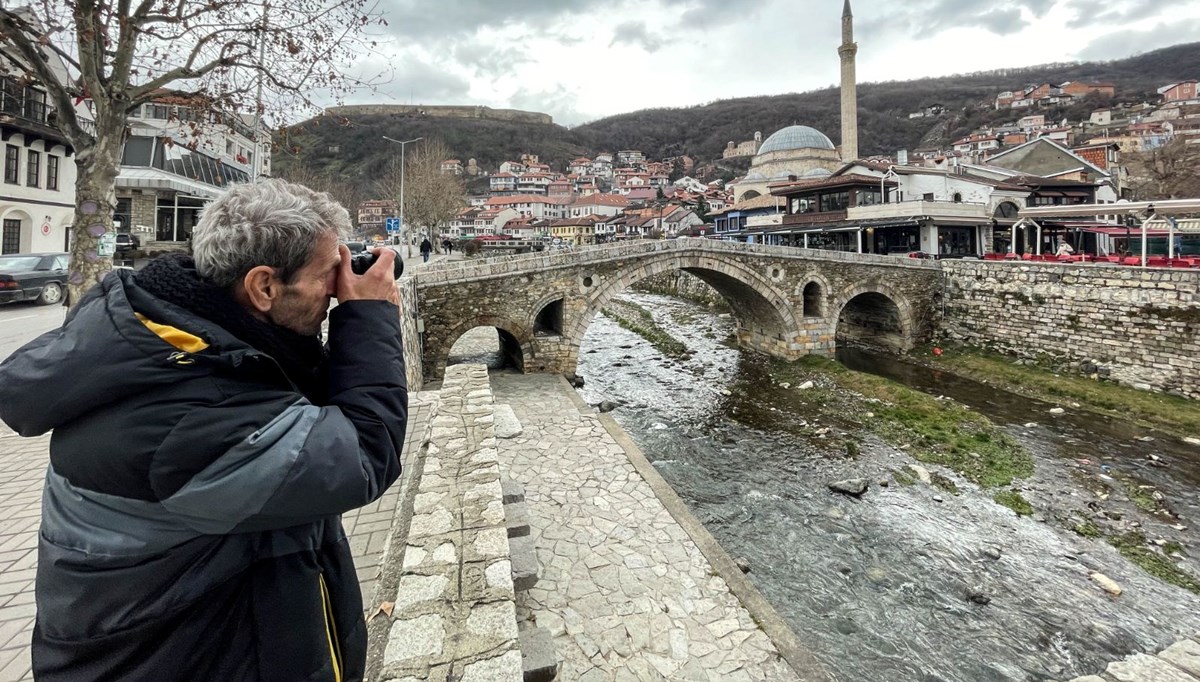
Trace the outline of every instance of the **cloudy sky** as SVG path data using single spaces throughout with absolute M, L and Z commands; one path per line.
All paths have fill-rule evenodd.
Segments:
M 477 104 L 533 110 L 551 114 L 559 124 L 570 125 L 641 108 L 688 106 L 725 98 L 807 91 L 835 84 L 839 77 L 837 53 L 842 0 L 442 0 L 379 0 L 389 26 L 378 30 L 379 51 L 356 65 L 363 75 L 386 73 L 377 93 L 352 95 L 346 103 L 389 101 L 416 104 Z M 1200 2 L 1157 0 L 853 0 L 859 82 L 897 80 L 1062 61 L 1115 59 L 1200 37 Z

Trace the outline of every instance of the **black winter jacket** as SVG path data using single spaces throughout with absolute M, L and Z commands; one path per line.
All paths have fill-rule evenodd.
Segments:
M 407 416 L 407 392 L 396 307 L 384 301 L 352 301 L 336 307 L 330 317 L 328 405 L 315 406 L 297 392 L 274 361 L 217 326 L 138 288 L 130 271 L 111 274 L 85 297 L 60 329 L 43 334 L 0 364 L 0 418 L 23 436 L 52 432 L 40 535 L 32 657 L 35 677 L 49 682 L 90 680 L 337 681 L 362 679 L 366 644 L 362 596 L 339 514 L 375 501 L 398 476 Z

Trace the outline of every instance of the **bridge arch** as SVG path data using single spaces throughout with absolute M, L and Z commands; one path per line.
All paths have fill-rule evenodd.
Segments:
M 738 329 L 738 342 L 750 348 L 775 355 L 800 355 L 791 351 L 799 333 L 799 324 L 787 295 L 778 289 L 764 272 L 731 258 L 723 258 L 718 255 L 678 255 L 669 253 L 655 256 L 626 265 L 612 275 L 596 280 L 594 288 L 585 293 L 585 309 L 574 317 L 566 334 L 572 366 L 577 359 L 579 348 L 587 329 L 596 315 L 614 298 L 636 282 L 659 273 L 681 270 L 696 276 L 714 289 L 730 302 Z
M 514 366 L 519 371 L 524 372 L 530 357 L 533 334 L 530 328 L 517 324 L 506 318 L 488 315 L 478 315 L 465 320 L 455 326 L 446 337 L 447 341 L 436 357 L 433 377 L 443 377 L 455 343 L 467 332 L 477 327 L 491 327 L 497 330 L 499 339 L 500 351 L 506 363 Z
M 834 288 L 827 278 L 814 271 L 808 271 L 800 278 L 793 295 L 804 318 L 822 318 L 829 307 L 829 303 Z
M 847 288 L 837 294 L 829 319 L 831 324 L 830 333 L 838 342 L 844 340 L 859 340 L 878 345 L 885 345 L 904 351 L 909 350 L 915 345 L 918 326 L 913 306 L 906 298 L 891 287 L 878 281 L 866 281 Z

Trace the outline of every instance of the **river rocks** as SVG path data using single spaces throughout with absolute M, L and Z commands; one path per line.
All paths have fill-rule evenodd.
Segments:
M 1060 407 L 1050 408 L 1049 413 L 1052 415 L 1061 415 L 1065 414 L 1065 409 Z
M 1089 577 L 1099 586 L 1114 597 L 1122 595 L 1123 589 L 1117 583 L 1107 576 L 1098 572 L 1092 572 Z
M 742 571 L 742 573 L 749 573 L 751 570 L 751 566 L 749 560 L 744 557 L 737 557 L 734 562 L 738 569 Z
M 791 384 L 787 382 L 783 382 L 779 384 L 780 388 L 787 389 L 791 388 Z
M 1024 424 L 1025 429 L 1026 428 L 1035 428 L 1039 425 L 1035 422 L 1028 422 Z
M 611 412 L 621 405 L 620 404 L 609 400 L 603 400 L 598 406 L 599 412 L 604 413 Z
M 983 593 L 982 589 L 978 588 L 973 588 L 968 591 L 966 597 L 968 601 L 980 605 L 985 605 L 989 604 L 991 600 L 989 596 Z
M 1200 438 L 1192 437 L 1186 437 L 1182 440 L 1187 443 L 1193 445 L 1200 446 Z
M 858 478 L 832 482 L 828 483 L 828 487 L 831 491 L 856 497 L 859 497 L 867 491 L 869 484 L 866 479 Z
M 935 495 L 931 497 L 934 502 L 936 502 L 940 503 L 944 502 L 944 498 L 939 495 Z
M 731 391 L 727 389 L 722 389 L 720 392 L 721 395 L 726 396 L 732 396 L 732 391 Z
M 582 388 L 585 382 L 583 377 L 575 374 L 572 374 L 566 377 L 571 385 L 575 388 Z
M 927 484 L 931 484 L 932 480 L 932 477 L 929 471 L 920 465 L 909 464 L 905 467 L 922 483 Z
M 990 546 L 986 547 L 982 550 L 982 554 L 986 557 L 992 560 L 998 560 L 1001 558 L 1002 554 L 1000 549 L 995 547 Z
M 799 385 L 798 388 L 800 390 L 809 390 L 815 387 L 815 382 L 811 381 L 806 381 Z

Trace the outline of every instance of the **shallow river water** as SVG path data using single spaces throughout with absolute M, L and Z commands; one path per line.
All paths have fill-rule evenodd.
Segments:
M 1075 412 L 1051 418 L 1048 405 L 881 355 L 844 351 L 839 358 L 851 368 L 877 373 L 958 401 L 993 418 L 1035 455 L 1037 473 L 1018 487 L 1039 513 L 1022 519 L 971 484 L 942 470 L 959 484 L 957 496 L 927 485 L 878 485 L 890 470 L 915 461 L 908 455 L 864 433 L 862 452 L 854 459 L 822 442 L 820 429 L 855 429 L 853 424 L 820 423 L 795 390 L 772 383 L 765 359 L 722 344 L 733 328 L 729 318 L 676 298 L 627 293 L 623 298 L 652 311 L 657 324 L 685 343 L 694 354 L 679 362 L 663 356 L 646 341 L 601 315 L 591 324 L 581 349 L 578 373 L 587 380 L 581 394 L 592 405 L 608 399 L 618 405 L 612 414 L 730 555 L 747 559 L 755 585 L 837 680 L 860 682 L 979 681 L 1064 679 L 1100 671 L 1105 664 L 1136 651 L 1154 651 L 1200 630 L 1200 596 L 1150 577 L 1102 540 L 1079 536 L 1065 528 L 1104 507 L 1107 524 L 1181 544 L 1189 555 L 1200 551 L 1200 532 L 1192 527 L 1200 517 L 1200 449 L 1169 436 Z M 1112 476 L 1122 474 L 1163 494 L 1174 516 L 1141 514 L 1119 494 L 1097 499 L 1096 490 L 1115 487 Z M 856 476 L 872 480 L 871 489 L 859 500 L 828 492 L 828 482 Z M 1125 591 L 1114 599 L 1088 577 L 1098 571 L 1117 581 Z M 476 347 L 452 361 L 495 361 Z M 1186 557 L 1179 566 L 1200 576 L 1200 563 Z

